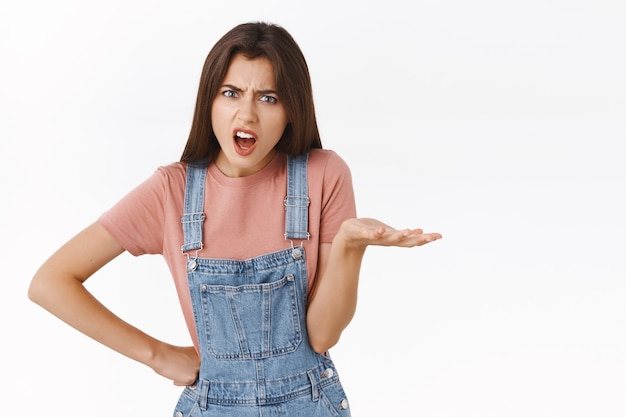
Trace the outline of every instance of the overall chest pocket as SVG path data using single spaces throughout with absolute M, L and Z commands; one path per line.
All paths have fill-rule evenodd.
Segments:
M 256 359 L 267 358 L 292 352 L 296 350 L 302 339 L 302 332 L 298 309 L 298 293 L 294 276 L 289 274 L 274 282 L 267 283 L 236 286 L 200 284 L 200 292 L 203 316 L 207 337 L 207 346 L 209 353 L 219 360 Z

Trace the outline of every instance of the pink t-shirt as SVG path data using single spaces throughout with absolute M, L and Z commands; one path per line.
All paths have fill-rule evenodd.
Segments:
M 286 179 L 287 157 L 280 153 L 261 171 L 247 177 L 231 178 L 221 173 L 214 163 L 209 166 L 206 181 L 204 211 L 206 217 L 203 228 L 204 248 L 198 253 L 199 257 L 243 260 L 290 247 L 292 242 L 284 240 Z M 157 169 L 155 173 L 100 217 L 99 221 L 128 252 L 136 256 L 144 254 L 162 254 L 173 276 L 184 316 L 194 343 L 198 346 L 186 275 L 186 256 L 181 253 L 183 238 L 181 219 L 183 212 L 186 169 L 186 164 L 179 162 Z M 350 171 L 346 163 L 334 152 L 329 150 L 312 149 L 309 156 L 308 175 L 310 204 L 309 209 L 309 226 L 310 240 L 302 242 L 306 252 L 309 290 L 315 278 L 319 244 L 331 242 L 343 221 L 356 215 L 354 196 Z

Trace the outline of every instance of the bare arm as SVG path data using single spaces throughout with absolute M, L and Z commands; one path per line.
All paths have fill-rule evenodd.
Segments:
M 312 291 L 307 312 L 307 328 L 311 345 L 316 352 L 323 353 L 336 344 L 342 332 L 352 319 L 356 309 L 358 284 L 361 262 L 367 246 L 371 245 L 409 247 L 420 246 L 443 237 L 438 233 L 425 233 L 420 229 L 410 229 L 396 230 L 375 219 L 349 219 L 342 224 L 332 243 L 325 243 L 320 245 L 317 277 L 314 289 Z
M 32 280 L 28 293 L 30 299 L 76 329 L 99 342 L 124 355 L 148 366 L 161 375 L 174 381 L 175 385 L 186 385 L 194 382 L 199 368 L 199 359 L 193 347 L 177 347 L 162 342 L 146 334 L 122 320 L 105 307 L 82 284 L 94 273 L 125 250 L 99 223 L 93 223 L 65 244 L 46 261 L 36 273 Z

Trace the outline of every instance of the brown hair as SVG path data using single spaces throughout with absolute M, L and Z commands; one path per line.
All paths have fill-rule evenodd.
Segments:
M 221 149 L 212 128 L 211 107 L 233 57 L 238 54 L 242 54 L 249 59 L 264 57 L 272 63 L 277 91 L 286 111 L 289 122 L 276 146 L 278 150 L 291 155 L 300 155 L 312 148 L 322 148 L 316 120 L 310 76 L 304 55 L 291 35 L 280 26 L 261 22 L 241 24 L 228 31 L 215 45 L 208 54 L 202 71 L 196 105 L 189 137 L 180 161 L 189 163 L 204 160 L 213 161 Z

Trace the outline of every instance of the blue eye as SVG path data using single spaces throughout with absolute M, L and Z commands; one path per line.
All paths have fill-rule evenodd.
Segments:
M 276 97 L 264 95 L 265 96 L 261 96 L 260 99 L 262 102 L 271 103 L 271 104 L 279 102 L 278 101 L 278 99 Z
M 232 98 L 237 97 L 237 93 L 233 90 L 226 90 L 222 92 L 222 96 L 223 95 L 226 97 Z

